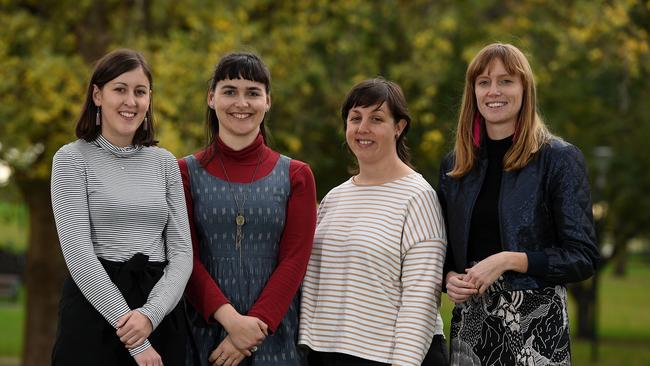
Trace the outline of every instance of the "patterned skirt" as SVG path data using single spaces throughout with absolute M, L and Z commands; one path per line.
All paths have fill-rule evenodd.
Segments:
M 451 365 L 523 365 L 527 366 L 552 365 L 571 365 L 568 316 L 567 309 L 567 292 L 564 286 L 547 287 L 538 289 L 513 291 L 504 289 L 503 281 L 500 277 L 483 296 L 471 298 L 464 303 L 456 306 L 453 311 L 451 325 Z

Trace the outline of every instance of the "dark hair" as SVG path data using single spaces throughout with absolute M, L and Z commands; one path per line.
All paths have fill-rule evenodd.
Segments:
M 87 141 L 94 141 L 101 131 L 101 126 L 96 126 L 96 114 L 98 109 L 95 105 L 93 99 L 94 85 L 101 89 L 107 83 L 122 74 L 136 69 L 141 67 L 150 84 L 150 89 L 153 89 L 151 69 L 141 53 L 128 49 L 117 49 L 107 54 L 97 61 L 96 65 L 88 86 L 86 98 L 82 111 L 76 125 L 76 136 Z M 144 123 L 140 125 L 135 134 L 132 143 L 136 145 L 152 146 L 157 144 L 154 131 L 153 96 L 151 93 L 149 108 L 147 112 L 148 120 L 148 124 L 147 129 L 144 129 Z
M 228 79 L 243 79 L 261 83 L 265 85 L 266 94 L 270 94 L 270 85 L 271 79 L 269 69 L 257 55 L 251 53 L 241 52 L 236 53 L 231 53 L 223 57 L 216 66 L 209 84 L 208 92 L 213 92 L 216 88 L 217 82 Z M 206 124 L 207 144 L 209 148 L 216 140 L 219 134 L 219 123 L 218 118 L 214 109 L 208 106 L 206 110 Z M 266 143 L 266 133 L 264 119 L 260 126 L 260 131 Z M 201 163 L 206 164 L 214 158 L 214 153 L 204 158 Z
M 409 150 L 406 144 L 406 135 L 410 127 L 411 119 L 405 97 L 400 86 L 393 82 L 380 77 L 363 81 L 355 85 L 345 98 L 341 110 L 341 115 L 343 122 L 345 131 L 347 128 L 347 118 L 350 110 L 355 107 L 366 107 L 386 103 L 396 123 L 402 120 L 406 120 L 406 125 L 396 141 L 396 149 L 399 159 L 412 168 Z

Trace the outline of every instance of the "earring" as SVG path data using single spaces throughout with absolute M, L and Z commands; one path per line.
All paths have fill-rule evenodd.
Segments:
M 145 115 L 144 122 L 143 121 L 144 127 L 143 125 L 143 130 L 146 131 L 148 130 L 148 115 L 149 114 Z
M 96 126 L 100 126 L 101 124 L 101 107 L 99 106 L 97 107 L 96 116 L 96 120 L 95 122 Z

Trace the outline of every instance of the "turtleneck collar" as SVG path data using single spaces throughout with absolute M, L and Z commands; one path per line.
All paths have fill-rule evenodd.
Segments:
M 115 156 L 122 158 L 126 158 L 133 155 L 142 149 L 143 145 L 131 145 L 124 147 L 120 147 L 116 146 L 106 139 L 103 135 L 99 134 L 93 142 L 95 145 L 109 152 Z
M 218 136 L 215 143 L 216 147 L 221 154 L 224 160 L 232 160 L 236 161 L 240 164 L 249 165 L 254 165 L 258 164 L 260 158 L 260 154 L 262 154 L 261 158 L 264 159 L 270 150 L 264 143 L 262 135 L 258 134 L 255 140 L 248 146 L 241 150 L 235 150 L 226 145 Z
M 502 159 L 513 144 L 513 135 L 511 135 L 502 139 L 494 140 L 490 139 L 486 134 L 486 144 L 488 156 L 493 157 L 497 157 Z

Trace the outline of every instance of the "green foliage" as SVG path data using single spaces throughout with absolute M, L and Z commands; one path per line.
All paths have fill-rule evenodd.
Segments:
M 24 253 L 26 248 L 26 244 L 28 225 L 28 213 L 25 205 L 0 201 L 0 231 L 2 234 L 0 237 L 0 249 Z
M 451 148 L 466 64 L 479 48 L 495 40 L 513 42 L 528 52 L 537 75 L 540 105 L 552 129 L 583 149 L 588 159 L 594 145 L 613 145 L 616 157 L 626 157 L 644 146 L 622 144 L 620 137 L 641 123 L 648 131 L 647 83 L 649 64 L 647 6 L 632 1 L 520 2 L 477 1 L 461 2 L 397 1 L 330 1 L 274 2 L 266 0 L 208 3 L 196 0 L 143 2 L 131 7 L 119 2 L 68 1 L 35 3 L 27 1 L 3 5 L 0 35 L 0 64 L 3 101 L 0 111 L 0 154 L 20 172 L 46 178 L 52 153 L 64 143 L 73 139 L 72 128 L 82 101 L 91 63 L 112 47 L 125 46 L 142 49 L 154 67 L 154 98 L 161 143 L 179 156 L 187 154 L 205 144 L 203 123 L 207 82 L 214 65 L 227 51 L 250 50 L 261 54 L 271 68 L 273 105 L 268 122 L 275 146 L 283 152 L 310 163 L 316 174 L 320 196 L 346 178 L 352 160 L 343 146 L 342 124 L 338 111 L 344 95 L 355 82 L 379 75 L 398 81 L 406 92 L 414 119 L 409 139 L 416 167 L 434 183 L 440 158 Z M 629 204 L 620 204 L 613 207 L 629 211 Z M 630 182 L 620 180 L 616 192 Z

